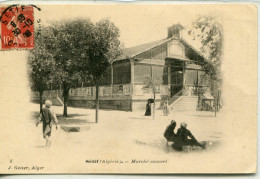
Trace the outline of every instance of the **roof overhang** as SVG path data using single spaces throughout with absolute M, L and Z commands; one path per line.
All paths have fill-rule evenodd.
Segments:
M 180 39 L 180 40 L 184 45 L 189 47 L 191 49 L 198 55 L 203 58 L 204 61 L 207 62 L 208 62 L 208 59 L 201 53 L 195 48 L 186 40 L 183 38 Z

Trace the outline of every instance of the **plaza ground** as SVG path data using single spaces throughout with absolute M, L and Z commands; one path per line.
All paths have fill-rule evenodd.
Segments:
M 54 128 L 53 141 L 54 141 L 53 146 L 58 145 L 63 142 L 68 143 L 82 143 L 90 141 L 95 142 L 90 146 L 94 146 L 98 143 L 104 145 L 100 148 L 105 148 L 106 150 L 115 149 L 115 148 L 111 143 L 116 142 L 118 146 L 121 143 L 127 143 L 127 145 L 131 145 L 132 143 L 146 145 L 152 148 L 164 149 L 166 142 L 163 134 L 167 125 L 174 119 L 177 123 L 177 127 L 175 130 L 176 133 L 179 125 L 183 121 L 187 123 L 188 127 L 199 141 L 220 141 L 222 137 L 222 129 L 220 117 L 215 117 L 213 112 L 192 111 L 172 112 L 167 116 L 163 116 L 163 112 L 160 110 L 156 110 L 154 119 L 150 116 L 144 116 L 144 111 L 133 112 L 129 112 L 109 110 L 99 110 L 99 119 L 98 123 L 95 123 L 95 109 L 73 108 L 68 107 L 68 112 L 69 116 L 65 118 L 62 115 L 63 107 L 53 106 L 54 110 L 55 110 L 59 120 L 58 126 L 81 127 L 81 132 L 71 133 L 66 132 L 59 127 L 57 131 Z M 38 128 L 33 128 L 41 137 L 41 126 Z M 34 105 L 34 110 L 38 115 L 38 105 Z M 32 118 L 32 123 L 34 124 L 34 118 Z M 40 146 L 43 143 L 39 143 Z
M 31 110 L 27 117 L 21 116 L 19 121 L 13 119 L 9 117 L 9 122 L 14 124 L 6 129 L 5 141 L 10 150 L 9 158 L 15 158 L 26 163 L 41 163 L 41 165 L 49 166 L 48 170 L 59 171 L 67 170 L 70 171 L 69 166 L 77 166 L 80 162 L 85 164 L 85 160 L 122 160 L 126 161 L 152 159 L 160 161 L 165 161 L 182 157 L 182 160 L 192 155 L 199 156 L 212 153 L 220 147 L 223 136 L 223 124 L 220 111 L 216 118 L 214 112 L 191 111 L 181 112 L 173 112 L 168 116 L 163 116 L 162 110 L 156 110 L 155 118 L 144 116 L 144 111 L 132 112 L 105 110 L 99 110 L 99 123 L 95 123 L 95 109 L 73 108 L 69 107 L 68 110 L 69 117 L 65 118 L 62 117 L 63 107 L 52 106 L 59 119 L 58 130 L 53 127 L 52 136 L 52 145 L 49 149 L 45 147 L 45 141 L 42 137 L 42 125 L 35 127 L 36 116 L 38 116 L 39 104 L 31 104 L 25 108 Z M 210 141 L 214 144 L 206 150 L 201 150 L 190 154 L 174 151 L 170 146 L 166 147 L 166 141 L 163 134 L 167 125 L 169 125 L 171 120 L 175 120 L 177 123 L 176 131 L 182 121 L 187 122 L 188 128 L 194 135 L 198 141 Z M 80 127 L 80 132 L 66 132 L 59 127 L 62 126 Z M 52 168 L 53 164 L 57 168 Z M 59 164 L 56 166 L 57 160 Z

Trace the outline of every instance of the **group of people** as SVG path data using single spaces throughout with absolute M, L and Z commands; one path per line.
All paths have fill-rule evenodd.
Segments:
M 177 131 L 177 133 L 174 132 L 175 129 L 177 124 L 174 120 L 172 120 L 170 125 L 168 126 L 167 127 L 164 133 L 164 137 L 166 138 L 167 142 L 174 142 L 172 146 L 175 150 L 180 151 L 182 151 L 182 147 L 185 146 L 191 145 L 192 146 L 198 146 L 204 149 L 205 149 L 205 143 L 204 145 L 200 144 L 192 134 L 187 128 L 187 123 L 183 122 L 181 123 L 180 127 Z
M 164 133 L 164 137 L 166 138 L 167 142 L 174 142 L 172 146 L 175 150 L 182 151 L 183 146 L 189 146 L 187 145 L 194 146 L 198 146 L 204 149 L 205 147 L 205 143 L 204 145 L 200 144 L 192 134 L 187 128 L 187 123 L 183 122 L 180 124 L 180 128 L 177 131 L 177 133 L 174 132 L 175 129 L 177 124 L 174 120 L 172 120 L 170 125 L 168 126 L 167 127 Z M 168 101 L 167 99 L 163 104 L 163 112 L 164 116 L 168 116 L 168 115 L 170 112 Z M 146 109 L 145 116 L 151 116 L 151 103 L 154 103 L 150 101 L 152 100 L 148 100 L 146 105 Z
M 163 104 L 163 112 L 164 116 L 168 116 L 168 115 L 170 112 L 168 101 L 167 99 Z M 146 105 L 146 109 L 145 116 L 151 116 L 151 104 L 150 100 L 148 100 Z

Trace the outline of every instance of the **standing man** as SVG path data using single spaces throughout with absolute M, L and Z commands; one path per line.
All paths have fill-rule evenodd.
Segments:
M 58 121 L 56 116 L 53 110 L 52 108 L 51 110 L 52 102 L 50 100 L 46 100 L 45 103 L 45 107 L 43 108 L 39 118 L 39 120 L 36 124 L 37 127 L 40 122 L 43 122 L 43 136 L 46 140 L 46 147 L 50 147 L 51 145 L 51 140 L 50 140 L 52 128 L 52 123 L 53 121 L 56 125 L 56 130 L 58 129 L 57 126 Z

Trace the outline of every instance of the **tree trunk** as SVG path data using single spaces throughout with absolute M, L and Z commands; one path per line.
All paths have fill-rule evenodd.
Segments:
M 216 104 L 215 106 L 215 118 L 216 116 L 216 110 L 217 112 Z
M 218 90 L 217 103 L 217 111 L 219 111 L 219 104 L 220 96 L 220 92 Z
M 43 102 L 43 97 L 42 99 L 43 95 L 43 91 L 39 91 L 40 99 L 40 114 L 42 112 Z
M 214 108 L 215 112 L 215 118 L 217 114 L 217 97 L 215 95 L 214 99 L 214 103 L 215 109 Z
M 67 102 L 68 96 L 66 94 L 64 97 L 64 105 L 63 116 L 68 116 L 67 113 Z
M 96 123 L 98 123 L 98 119 L 99 107 L 99 82 L 96 82 L 96 115 L 95 119 Z
M 68 85 L 65 83 L 63 85 L 63 93 L 64 105 L 63 116 L 68 116 L 67 111 L 67 105 L 68 107 L 67 103 L 68 104 L 69 90 L 70 89 Z

